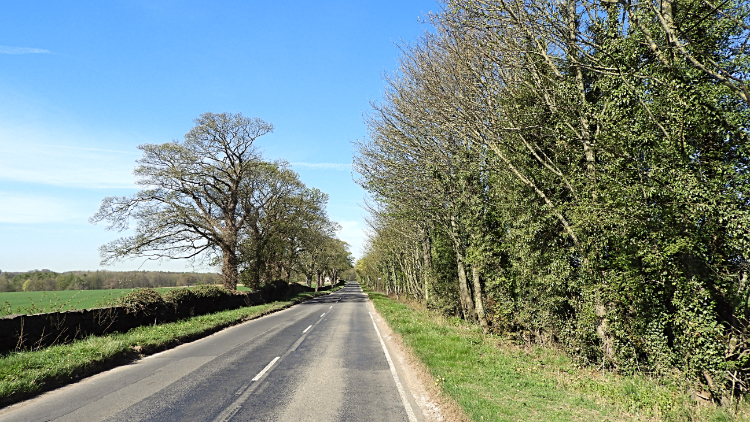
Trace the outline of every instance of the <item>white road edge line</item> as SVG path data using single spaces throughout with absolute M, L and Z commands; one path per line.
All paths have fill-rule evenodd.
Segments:
M 417 419 L 407 398 L 406 393 L 402 385 L 396 372 L 395 367 L 381 335 L 378 329 L 373 316 L 371 312 L 368 312 L 372 320 L 373 324 L 386 357 L 390 369 L 400 395 L 408 417 L 410 422 L 417 422 Z
M 303 332 L 303 334 L 307 332 L 311 327 L 312 329 L 312 325 L 308 326 Z
M 252 379 L 252 381 L 256 381 L 260 379 L 273 365 L 274 363 L 280 359 L 280 357 L 277 357 L 271 361 L 265 368 Z

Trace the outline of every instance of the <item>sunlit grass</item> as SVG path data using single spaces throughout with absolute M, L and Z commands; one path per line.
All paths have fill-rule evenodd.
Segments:
M 564 353 L 549 347 L 522 347 L 498 336 L 484 335 L 478 327 L 466 324 L 461 319 L 446 319 L 430 311 L 407 305 L 388 298 L 381 294 L 369 293 L 377 309 L 395 332 L 401 336 L 404 342 L 426 366 L 441 389 L 456 401 L 474 421 L 616 421 L 620 420 L 711 421 L 750 420 L 750 407 L 744 401 L 735 409 L 700 406 L 685 393 L 677 379 L 653 379 L 643 376 L 623 376 L 590 368 L 580 368 Z

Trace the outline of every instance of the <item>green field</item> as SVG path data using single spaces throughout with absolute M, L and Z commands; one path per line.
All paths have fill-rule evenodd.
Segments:
M 77 290 L 55 291 L 25 292 L 0 292 L 0 316 L 3 316 L 16 313 L 21 314 L 29 314 L 79 309 L 86 309 L 105 306 L 113 300 L 136 289 L 110 289 L 106 290 Z M 157 290 L 162 294 L 171 288 L 158 288 Z
M 10 292 L 0 292 L 0 317 L 12 314 L 30 314 L 81 309 L 87 309 L 108 306 L 113 300 L 137 289 L 107 289 L 105 290 L 76 290 L 54 291 Z M 174 287 L 165 287 L 155 289 L 163 294 Z M 237 291 L 250 291 L 252 290 L 242 285 L 237 285 Z

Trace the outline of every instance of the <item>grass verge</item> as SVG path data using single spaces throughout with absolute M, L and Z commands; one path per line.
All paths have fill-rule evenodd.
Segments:
M 478 327 L 466 324 L 462 320 L 439 317 L 436 313 L 390 299 L 382 294 L 367 292 L 377 309 L 392 329 L 424 364 L 444 393 L 456 401 L 474 421 L 608 421 L 635 420 L 692 421 L 750 421 L 750 405 L 744 401 L 731 408 L 699 405 L 684 392 L 678 379 L 653 379 L 643 376 L 623 376 L 608 372 L 579 367 L 563 353 L 555 349 L 542 347 L 527 348 L 519 346 L 498 336 L 484 335 Z
M 313 297 L 328 294 L 339 289 L 338 287 L 329 291 L 302 293 L 283 301 L 219 312 L 159 325 L 137 327 L 125 333 L 115 333 L 99 337 L 93 336 L 67 344 L 49 347 L 36 351 L 13 352 L 0 357 L 0 407 L 4 407 L 77 380 L 160 351 L 209 335 L 222 329 L 284 309 Z

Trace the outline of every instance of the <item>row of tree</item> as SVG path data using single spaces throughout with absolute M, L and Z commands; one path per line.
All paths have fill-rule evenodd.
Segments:
M 108 222 L 108 229 L 127 230 L 131 221 L 135 222 L 134 235 L 120 238 L 100 248 L 103 265 L 126 258 L 165 259 L 190 259 L 221 266 L 224 288 L 235 290 L 239 281 L 253 289 L 278 279 L 291 280 L 294 274 L 303 274 L 310 284 L 315 277 L 317 287 L 326 276 L 335 281 L 339 273 L 353 267 L 346 243 L 334 238 L 339 225 L 329 220 L 326 211 L 328 196 L 317 189 L 306 187 L 286 161 L 266 161 L 253 144 L 257 138 L 272 131 L 274 126 L 262 120 L 229 113 L 205 113 L 195 120 L 196 125 L 185 135 L 184 142 L 140 145 L 143 154 L 134 173 L 142 190 L 129 197 L 108 197 L 103 200 L 99 211 L 91 219 L 91 223 Z
M 355 265 L 359 280 L 373 287 L 407 295 L 480 324 L 485 331 L 515 331 L 528 341 L 556 342 L 581 360 L 626 372 L 667 373 L 677 368 L 715 400 L 747 393 L 750 386 L 750 284 L 747 277 L 750 261 L 750 164 L 748 71 L 749 5 L 742 1 L 678 0 L 450 0 L 443 12 L 431 17 L 434 29 L 403 49 L 399 71 L 387 79 L 384 97 L 368 116 L 369 138 L 356 144 L 355 168 L 361 185 L 371 194 L 371 236 L 365 256 Z
M 75 271 L 59 273 L 47 270 L 25 272 L 0 272 L 0 292 L 43 291 L 117 289 L 123 288 L 162 287 L 190 286 L 204 284 L 215 284 L 221 281 L 217 274 L 209 273 L 192 273 L 149 271 L 129 271 L 125 272 L 109 271 Z

